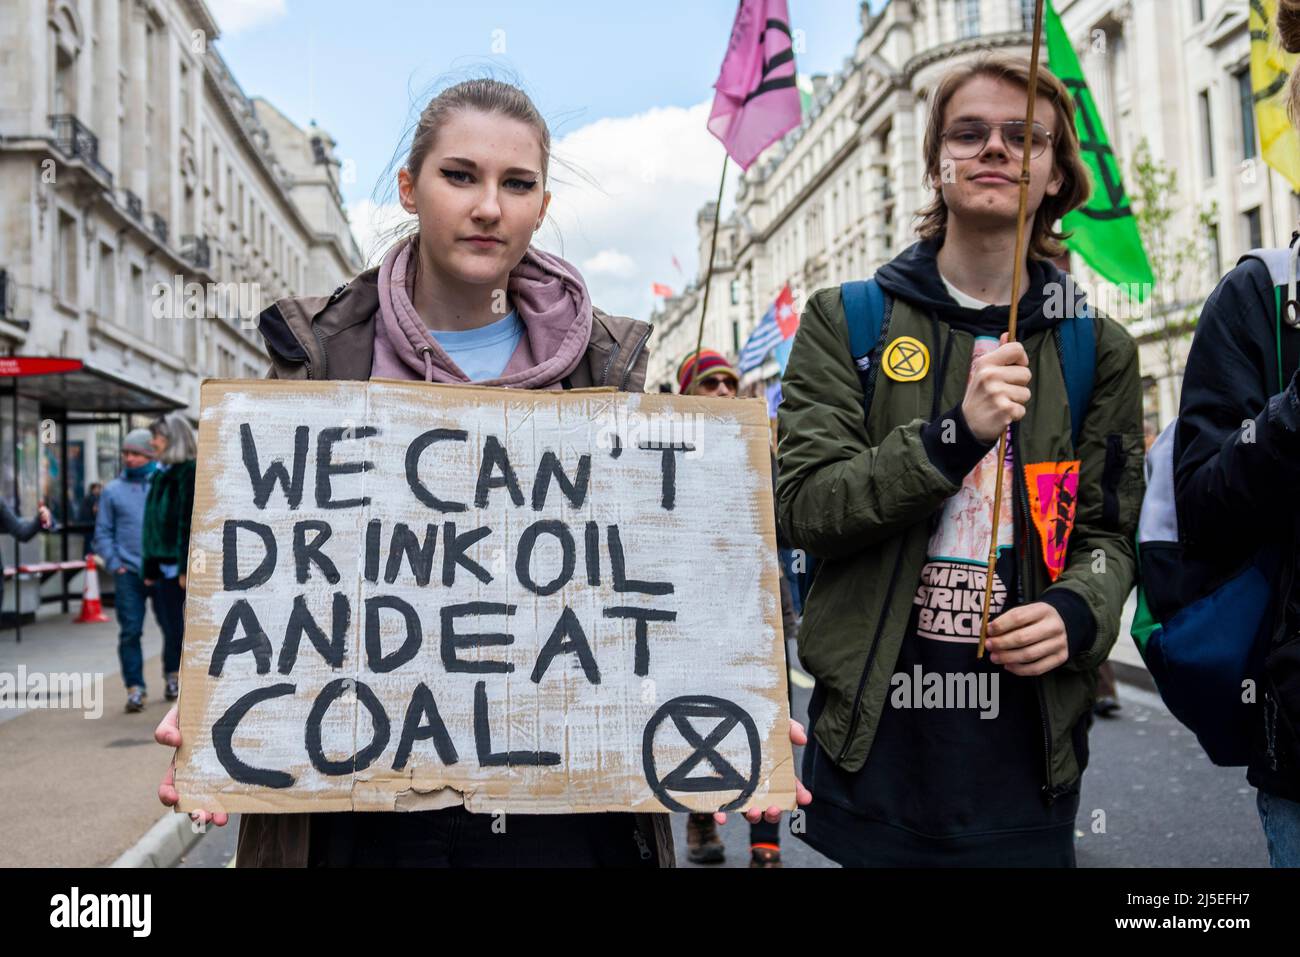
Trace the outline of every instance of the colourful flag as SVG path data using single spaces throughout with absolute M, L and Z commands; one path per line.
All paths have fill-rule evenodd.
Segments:
M 671 288 L 663 284 L 656 282 L 652 284 L 652 294 L 657 297 L 668 298 L 673 298 L 675 294 Z
M 799 321 L 799 315 L 795 310 L 792 294 L 788 284 L 782 288 L 775 302 L 775 318 L 783 338 L 787 340 L 793 337 L 798 329 Z
M 1093 186 L 1088 204 L 1062 218 L 1062 229 L 1073 234 L 1065 244 L 1081 256 L 1095 271 L 1110 282 L 1122 285 L 1137 302 L 1145 301 L 1154 279 L 1129 199 L 1125 192 L 1121 172 L 1077 57 L 1059 17 L 1049 0 L 1045 8 L 1047 53 L 1050 69 L 1070 91 L 1076 103 L 1076 125 L 1083 158 L 1090 172 Z
M 764 149 L 800 123 L 802 117 L 800 97 L 796 84 L 794 55 L 787 0 L 740 0 L 727 51 L 715 88 L 716 93 L 707 127 L 723 144 L 727 152 L 743 169 L 747 169 Z
M 1300 135 L 1291 123 L 1286 110 L 1286 90 L 1288 78 L 1300 55 L 1288 54 L 1281 47 L 1276 28 L 1277 0 L 1252 0 L 1249 5 L 1249 28 L 1251 40 L 1251 78 L 1260 143 L 1264 160 L 1287 179 L 1295 190 L 1300 191 Z
M 741 351 L 737 365 L 738 371 L 743 374 L 761 366 L 773 349 L 785 340 L 776 321 L 776 309 L 774 304 L 767 311 L 746 341 Z

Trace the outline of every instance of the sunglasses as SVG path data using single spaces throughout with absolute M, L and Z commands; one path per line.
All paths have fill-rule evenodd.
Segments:
M 990 123 L 982 121 L 962 121 L 956 123 L 943 133 L 943 142 L 950 156 L 956 159 L 970 159 L 976 157 L 986 148 L 995 127 L 999 129 L 1002 141 L 1010 153 L 1017 158 L 1023 158 L 1027 143 L 1031 158 L 1039 158 L 1051 143 L 1053 136 L 1046 128 L 1035 122 L 1027 135 L 1024 121 L 1008 121 L 997 123 Z
M 700 380 L 699 388 L 718 389 L 724 382 L 731 386 L 733 390 L 737 387 L 737 383 L 729 376 L 717 375 L 711 375 Z

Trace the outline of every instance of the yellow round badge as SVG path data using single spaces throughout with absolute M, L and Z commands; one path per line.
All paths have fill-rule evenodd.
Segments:
M 929 369 L 930 358 L 927 347 L 921 342 L 913 337 L 901 336 L 892 341 L 885 350 L 882 363 L 885 374 L 890 378 L 899 382 L 908 382 L 917 381 L 925 377 Z

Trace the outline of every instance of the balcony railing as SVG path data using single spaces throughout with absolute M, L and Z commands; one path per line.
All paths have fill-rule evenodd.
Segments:
M 167 221 L 163 216 L 156 212 L 151 212 L 150 217 L 150 228 L 155 237 L 165 245 L 168 241 L 168 225 Z
M 69 158 L 78 159 L 111 185 L 113 180 L 112 174 L 100 163 L 98 156 L 98 140 L 94 133 L 72 114 L 59 114 L 48 117 L 54 132 L 54 145 Z
M 207 238 L 191 235 L 181 237 L 181 247 L 182 257 L 189 261 L 195 268 L 205 269 L 210 266 L 210 251 Z
M 143 217 L 143 206 L 141 198 L 133 192 L 127 189 L 122 189 L 122 195 L 123 201 L 127 212 L 134 220 L 141 221 Z

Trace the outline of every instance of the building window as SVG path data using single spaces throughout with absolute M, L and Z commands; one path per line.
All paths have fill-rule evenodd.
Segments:
M 733 306 L 739 304 L 739 281 L 733 279 L 730 283 L 730 302 Z
M 126 323 L 128 330 L 137 335 L 143 337 L 146 326 L 147 305 L 145 298 L 143 270 L 139 266 L 132 264 L 130 271 L 130 277 L 129 298 Z
M 1244 213 L 1246 235 L 1249 243 L 1247 250 L 1259 249 L 1263 246 L 1261 212 L 1258 206 Z
M 958 0 L 957 16 L 958 20 L 958 37 L 962 39 L 980 36 L 980 5 L 979 0 Z
M 1022 28 L 1028 32 L 1032 32 L 1034 24 L 1035 12 L 1035 0 L 1021 0 L 1021 16 Z
M 77 307 L 77 239 L 76 220 L 70 215 L 60 210 L 58 214 L 57 281 L 57 293 L 60 300 L 68 306 Z
M 1236 76 L 1239 100 L 1242 143 L 1242 158 L 1247 161 L 1257 157 L 1256 133 L 1253 91 L 1249 69 L 1238 72 Z
M 116 269 L 113 247 L 100 243 L 97 267 L 97 284 L 95 302 L 92 309 L 100 316 L 111 317 L 115 315 L 116 293 Z
M 1203 141 L 1203 165 L 1206 178 L 1213 178 L 1215 174 L 1215 169 L 1213 145 L 1213 132 L 1210 93 L 1208 89 L 1200 92 L 1198 97 Z
M 198 352 L 198 332 L 199 318 L 182 314 L 180 320 L 183 325 L 183 357 L 192 365 L 197 365 L 199 357 Z
M 1220 242 L 1219 228 L 1217 224 L 1209 224 L 1206 233 L 1207 256 L 1211 270 L 1211 275 L 1216 283 L 1222 274 L 1222 260 Z
M 183 60 L 179 65 L 179 84 L 180 116 L 182 129 L 192 132 L 193 120 L 193 105 L 191 93 L 190 68 Z
M 1190 0 L 1192 8 L 1193 23 L 1199 23 L 1203 21 L 1205 15 L 1204 0 Z

